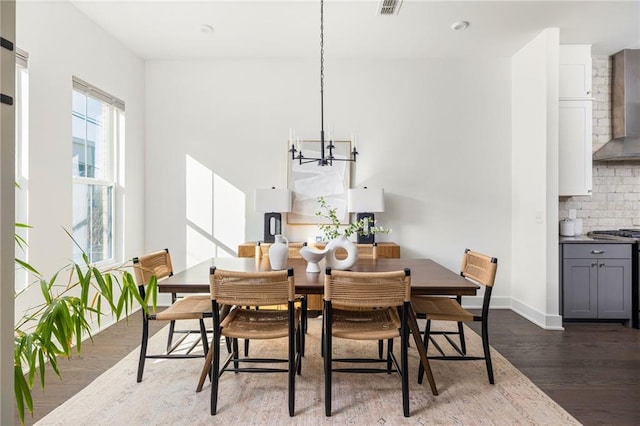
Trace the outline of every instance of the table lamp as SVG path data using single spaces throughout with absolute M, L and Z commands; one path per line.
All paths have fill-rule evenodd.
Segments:
M 287 189 L 277 189 L 273 187 L 269 189 L 255 189 L 254 205 L 257 212 L 265 212 L 264 217 L 264 232 L 263 241 L 267 243 L 273 243 L 275 234 L 282 234 L 282 225 L 281 212 L 290 212 L 291 208 L 291 202 L 290 191 Z
M 384 192 L 383 188 L 378 188 L 370 189 L 365 187 L 360 189 L 356 188 L 349 189 L 348 194 L 348 212 L 356 212 L 356 220 L 365 219 L 365 225 L 364 232 L 367 233 L 369 229 L 375 222 L 374 212 L 384 212 Z M 375 236 L 372 232 L 365 235 L 357 235 L 357 243 L 362 244 L 373 244 L 375 241 Z

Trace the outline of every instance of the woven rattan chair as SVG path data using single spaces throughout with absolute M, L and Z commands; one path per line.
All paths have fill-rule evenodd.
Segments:
M 411 297 L 413 308 L 418 316 L 427 319 L 424 337 L 425 351 L 427 349 L 430 341 L 441 355 L 429 356 L 430 359 L 457 360 L 485 360 L 489 382 L 494 385 L 494 377 L 490 354 L 490 349 L 488 335 L 488 317 L 491 295 L 497 269 L 497 259 L 466 249 L 463 258 L 461 269 L 461 275 L 483 286 L 485 290 L 481 315 L 474 315 L 461 306 L 461 295 L 454 299 L 446 297 L 418 296 Z M 463 322 L 481 322 L 481 332 L 484 356 L 471 356 L 466 354 L 466 349 Z M 457 331 L 440 331 L 431 329 L 431 320 L 446 321 L 452 321 L 457 323 Z M 442 335 L 455 351 L 456 355 L 447 355 L 434 337 L 434 335 Z M 424 372 L 422 365 L 419 366 L 418 382 L 422 383 Z M 459 345 L 449 336 L 458 335 L 460 344 Z
M 294 304 L 296 300 L 293 269 L 267 272 L 238 272 L 221 270 L 213 267 L 210 276 L 211 302 L 213 313 L 214 342 L 219 342 L 222 335 L 232 340 L 232 352 L 221 364 L 220 359 L 221 350 L 219 344 L 212 344 L 211 350 L 213 354 L 210 366 L 212 372 L 211 401 L 211 414 L 216 415 L 219 383 L 219 377 L 226 371 L 263 373 L 288 372 L 288 387 L 289 415 L 293 417 L 295 410 L 295 375 L 301 372 L 300 338 L 302 333 L 300 325 L 301 307 Z M 288 338 L 288 352 L 286 358 L 240 358 L 238 350 L 238 338 L 250 340 L 265 339 Z M 223 320 L 219 313 L 221 305 L 235 306 Z M 286 310 L 263 308 L 273 305 L 287 305 Z M 286 363 L 288 368 L 278 368 L 274 366 L 279 363 Z M 240 365 L 257 364 L 263 367 Z M 264 307 L 261 309 L 251 309 L 256 307 Z
M 208 341 L 204 321 L 204 317 L 211 317 L 211 303 L 208 295 L 195 295 L 181 298 L 173 297 L 173 303 L 166 309 L 158 313 L 152 312 L 152 307 L 148 307 L 147 311 L 142 310 L 143 322 L 141 348 L 137 376 L 137 383 L 142 381 L 146 358 L 185 358 L 204 357 L 208 351 Z M 138 257 L 133 259 L 134 269 L 140 295 L 144 300 L 146 292 L 146 287 L 154 276 L 158 280 L 171 276 L 173 271 L 169 250 L 165 249 Z M 166 352 L 162 354 L 147 355 L 147 348 L 149 333 L 149 321 L 170 321 L 170 331 L 168 339 Z M 200 330 L 174 330 L 175 320 L 195 320 L 199 320 Z M 175 352 L 191 333 L 200 333 L 200 339 L 193 341 L 185 351 Z M 191 353 L 202 340 L 203 351 L 201 354 Z M 173 332 L 182 333 L 182 337 L 176 342 L 172 342 Z
M 328 267 L 325 276 L 323 320 L 324 324 L 324 337 L 325 409 L 326 416 L 331 416 L 332 406 L 332 372 L 372 373 L 390 373 L 394 371 L 401 375 L 403 411 L 405 417 L 409 417 L 408 352 L 408 311 L 410 307 L 410 270 L 387 272 L 356 272 L 332 270 Z M 387 340 L 387 359 L 373 358 L 333 358 L 333 344 L 335 338 L 358 340 Z M 393 342 L 396 337 L 400 337 L 400 363 L 393 352 Z M 335 363 L 366 364 L 370 366 L 335 368 Z M 378 363 L 386 364 L 383 368 L 371 366 Z
M 369 259 L 376 260 L 378 257 L 378 245 L 374 242 L 375 243 L 364 245 L 366 244 L 362 244 L 358 245 L 358 259 Z M 379 358 L 382 359 L 384 355 L 384 340 L 380 340 L 378 343 L 378 348 Z M 321 354 L 323 350 L 321 346 L 321 348 Z M 341 256 L 338 254 L 338 258 Z M 334 302 L 334 307 L 336 306 Z
M 304 332 L 301 336 L 302 337 L 301 350 L 302 356 L 304 356 L 305 346 L 305 337 L 308 327 L 307 302 L 307 297 L 304 295 L 296 295 L 296 302 L 299 302 L 302 309 L 302 315 L 301 319 Z M 288 252 L 288 259 L 301 259 L 300 249 L 308 244 L 306 242 L 302 243 L 295 242 L 293 243 L 289 243 Z M 268 246 L 258 243 L 255 256 L 259 259 L 264 258 L 268 258 L 269 255 Z M 244 352 L 245 356 L 249 356 L 249 341 L 248 339 L 244 341 Z M 285 305 L 278 308 L 286 309 L 286 305 Z

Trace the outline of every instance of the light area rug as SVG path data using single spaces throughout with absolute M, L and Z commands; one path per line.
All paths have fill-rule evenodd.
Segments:
M 439 396 L 432 396 L 426 378 L 421 386 L 417 382 L 419 357 L 414 343 L 409 351 L 410 397 L 410 418 L 404 418 L 402 410 L 401 383 L 398 375 L 334 373 L 332 417 L 324 417 L 324 375 L 320 349 L 321 319 L 310 319 L 301 376 L 296 377 L 295 417 L 288 417 L 286 374 L 240 374 L 226 373 L 221 376 L 217 415 L 210 416 L 210 382 L 206 382 L 202 393 L 194 392 L 204 359 L 168 360 L 147 360 L 142 383 L 136 383 L 139 349 L 132 352 L 73 397 L 44 417 L 37 425 L 194 425 L 215 424 L 272 425 L 290 424 L 301 425 L 332 424 L 363 425 L 429 424 L 444 425 L 571 425 L 580 423 L 551 399 L 496 351 L 491 349 L 496 385 L 489 385 L 484 361 L 457 362 L 432 360 L 431 365 L 439 392 Z M 349 341 L 334 339 L 334 356 L 377 356 L 377 343 Z M 250 350 L 252 355 L 285 356 L 285 340 L 251 341 Z M 482 354 L 481 338 L 467 327 L 466 332 L 468 354 Z M 150 339 L 150 351 L 161 351 L 166 342 L 167 327 Z

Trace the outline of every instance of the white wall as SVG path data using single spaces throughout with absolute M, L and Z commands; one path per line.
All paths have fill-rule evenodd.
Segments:
M 72 243 L 62 228 L 70 229 L 72 218 L 71 108 L 72 76 L 76 76 L 125 101 L 126 107 L 126 163 L 122 190 L 127 194 L 124 213 L 125 241 L 119 252 L 123 258 L 131 258 L 144 250 L 143 220 L 144 118 L 144 62 L 107 34 L 68 2 L 20 2 L 17 6 L 17 46 L 29 53 L 30 103 L 29 118 L 30 122 L 30 173 L 29 192 L 30 212 L 29 223 L 34 227 L 30 232 L 30 261 L 47 279 L 60 268 L 68 264 L 72 256 Z M 40 303 L 40 289 L 36 288 L 16 300 L 16 315 L 20 315 L 25 308 Z
M 512 59 L 512 193 L 511 232 L 512 266 L 512 308 L 544 328 L 561 328 L 561 319 L 558 315 L 558 285 L 557 210 L 558 70 L 559 33 L 557 29 L 547 29 L 521 49 Z
M 325 58 L 325 131 L 333 123 L 337 140 L 357 132 L 360 155 L 354 169 L 353 184 L 385 187 L 386 212 L 375 215 L 379 223 L 394 230 L 384 239 L 401 243 L 403 257 L 431 257 L 458 271 L 463 250 L 467 247 L 497 256 L 500 263 L 493 303 L 507 307 L 511 278 L 511 108 L 510 63 L 509 59 L 463 60 L 348 61 Z M 253 188 L 286 185 L 287 139 L 290 126 L 304 139 L 318 138 L 320 129 L 318 61 L 249 60 L 245 61 L 149 61 L 146 68 L 146 240 L 148 250 L 170 247 L 177 270 L 214 255 L 235 255 L 238 243 L 262 239 L 262 214 L 253 212 Z M 314 225 L 287 225 L 283 233 L 298 242 L 319 233 Z M 230 215 L 230 220 L 220 220 L 222 213 Z

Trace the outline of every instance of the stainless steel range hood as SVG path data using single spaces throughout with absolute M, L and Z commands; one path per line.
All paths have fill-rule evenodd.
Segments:
M 613 139 L 605 144 L 593 154 L 593 160 L 604 161 L 640 160 L 640 49 L 624 49 L 613 56 L 612 108 Z

